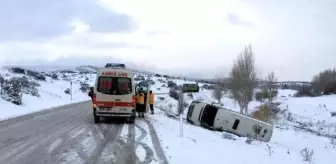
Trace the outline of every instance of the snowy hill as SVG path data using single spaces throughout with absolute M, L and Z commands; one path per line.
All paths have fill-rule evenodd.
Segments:
M 303 97 L 291 97 L 296 92 L 292 90 L 279 90 L 279 94 L 275 101 L 281 103 L 279 117 L 274 123 L 274 131 L 272 139 L 269 143 L 265 143 L 242 137 L 238 137 L 224 132 L 215 132 L 191 125 L 184 122 L 183 133 L 183 138 L 180 137 L 179 122 L 174 118 L 177 113 L 177 101 L 168 95 L 169 90 L 168 85 L 168 81 L 174 82 L 177 86 L 186 83 L 195 83 L 195 81 L 190 81 L 152 76 L 151 79 L 156 83 L 152 85 L 153 92 L 157 93 L 155 104 L 155 115 L 149 115 L 147 119 L 152 122 L 158 134 L 166 155 L 171 163 L 176 164 L 188 163 L 201 164 L 206 163 L 259 164 L 263 163 L 268 164 L 281 164 L 285 161 L 289 164 L 301 164 L 309 162 L 319 164 L 330 164 L 334 163 L 333 159 L 336 154 L 336 117 L 331 117 L 331 112 L 336 111 L 336 96 L 334 95 L 311 98 Z M 33 76 L 28 76 L 29 81 L 40 84 L 36 87 L 40 96 L 33 96 L 28 92 L 22 94 L 22 105 L 17 105 L 0 98 L 0 119 L 16 116 L 48 108 L 80 101 L 89 100 L 87 94 L 81 90 L 81 84 L 86 83 L 92 85 L 95 77 L 94 68 L 87 66 L 82 66 L 75 68 L 69 68 L 75 73 L 67 73 L 63 71 L 58 71 L 51 73 L 45 72 L 46 80 L 37 80 Z M 216 101 L 212 96 L 212 90 L 203 89 L 198 93 L 186 94 L 185 99 L 187 103 L 186 108 L 191 101 L 198 100 L 211 103 Z M 229 92 L 221 99 L 225 107 L 239 112 L 239 107 L 230 97 Z M 9 79 L 13 77 L 22 77 L 27 75 L 11 72 L 6 69 L 1 69 L 0 73 L 5 79 Z M 253 101 L 249 105 L 249 112 L 251 113 L 257 110 L 261 102 Z M 73 92 L 72 101 L 70 95 L 64 92 L 70 87 L 70 80 L 73 81 Z M 57 75 L 57 79 L 53 78 L 54 73 Z M 146 78 L 148 74 L 140 74 Z M 84 72 L 89 69 L 93 72 Z M 202 87 L 204 83 L 198 83 Z M 184 118 L 187 111 L 185 109 Z
M 53 107 L 76 102 L 85 100 L 89 100 L 87 93 L 80 90 L 81 86 L 81 82 L 88 83 L 86 84 L 93 85 L 95 74 L 88 74 L 84 75 L 79 73 L 75 74 L 60 73 L 56 73 L 58 79 L 54 79 L 45 75 L 45 81 L 41 80 L 37 80 L 33 77 L 25 74 L 14 73 L 4 68 L 0 70 L 0 75 L 6 79 L 10 79 L 13 77 L 20 77 L 27 76 L 30 82 L 38 83 L 37 89 L 40 96 L 34 96 L 30 94 L 24 93 L 22 95 L 22 105 L 16 105 L 12 103 L 0 98 L 0 120 L 6 118 L 24 114 L 39 110 Z M 65 91 L 71 88 L 70 81 L 69 83 L 70 78 L 73 82 L 72 87 L 73 91 L 71 100 L 71 94 L 66 94 Z

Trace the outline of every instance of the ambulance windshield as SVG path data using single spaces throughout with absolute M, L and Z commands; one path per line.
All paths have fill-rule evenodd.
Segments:
M 104 94 L 113 95 L 123 95 L 130 94 L 132 93 L 132 89 L 131 78 L 121 77 L 107 77 L 101 76 L 103 77 L 99 77 L 98 82 L 97 91 Z

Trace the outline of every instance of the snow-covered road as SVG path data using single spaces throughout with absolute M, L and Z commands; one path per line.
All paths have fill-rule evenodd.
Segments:
M 82 102 L 74 104 L 63 106 L 56 109 L 43 111 L 6 120 L 0 122 L 0 163 L 17 164 L 25 164 L 32 163 L 36 164 L 63 163 L 89 164 L 110 163 L 126 164 L 145 163 L 168 163 L 156 134 L 155 130 L 149 121 L 137 119 L 135 124 L 126 124 L 108 120 L 101 124 L 93 124 L 92 110 L 90 108 L 90 102 Z

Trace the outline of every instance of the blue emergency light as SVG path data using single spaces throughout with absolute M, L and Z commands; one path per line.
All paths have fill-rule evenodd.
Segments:
M 125 68 L 126 67 L 125 64 L 117 63 L 107 63 L 105 66 L 105 68 Z

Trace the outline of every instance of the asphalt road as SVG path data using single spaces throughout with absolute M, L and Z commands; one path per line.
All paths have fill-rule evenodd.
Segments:
M 92 110 L 90 102 L 82 102 L 40 112 L 22 116 L 0 122 L 0 164 L 106 164 L 136 164 L 141 163 L 145 164 L 154 163 L 168 163 L 166 158 L 160 145 L 159 140 L 151 123 L 145 120 L 136 120 L 136 124 L 128 124 L 126 127 L 124 122 L 117 122 L 109 120 L 100 124 L 93 124 Z M 146 152 L 146 157 L 141 162 L 135 151 L 138 146 L 143 147 Z M 154 148 L 150 148 L 147 144 L 140 141 L 148 134 L 151 136 Z M 148 125 L 149 131 L 137 124 L 138 121 L 145 121 Z M 128 128 L 128 134 L 126 138 L 122 138 L 120 135 L 123 128 Z M 141 134 L 136 139 L 135 128 L 140 130 Z

